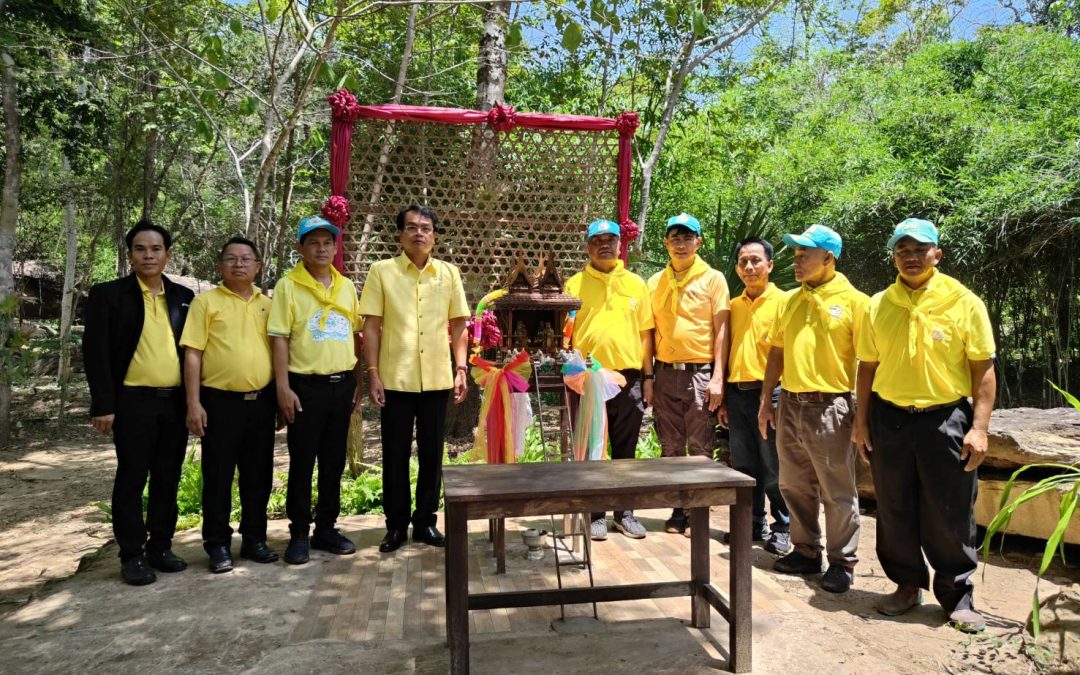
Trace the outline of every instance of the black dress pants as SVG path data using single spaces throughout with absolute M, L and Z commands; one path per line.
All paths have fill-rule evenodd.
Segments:
M 385 390 L 385 406 L 381 410 L 381 434 L 383 450 L 383 505 L 388 531 L 406 530 L 411 519 L 414 530 L 436 525 L 436 513 L 440 499 L 446 416 L 450 390 L 438 390 L 421 392 L 406 392 Z M 419 469 L 416 491 L 415 509 L 410 517 L 411 504 L 409 466 L 414 428 L 416 433 Z
M 260 391 L 247 394 L 202 387 L 200 399 L 208 417 L 202 442 L 202 459 L 203 491 L 202 498 L 204 547 L 229 546 L 233 531 L 230 525 L 231 499 L 234 471 L 238 471 L 239 494 L 241 506 L 240 533 L 245 541 L 257 542 L 265 541 L 267 525 L 266 509 L 272 485 L 276 403 L 274 388 L 270 386 Z
M 177 491 L 187 443 L 186 406 L 182 387 L 163 389 L 124 386 L 118 394 L 113 432 L 117 461 L 111 504 L 114 536 L 119 546 L 121 559 L 126 560 L 141 555 L 145 544 L 146 551 L 159 552 L 170 549 L 177 520 Z M 147 516 L 144 524 L 142 496 L 149 477 Z
M 300 399 L 302 411 L 295 413 L 294 422 L 288 425 L 287 437 L 290 460 L 286 501 L 286 512 L 290 522 L 291 537 L 308 538 L 312 519 L 312 478 L 316 461 L 319 465 L 318 496 L 314 517 L 316 531 L 333 529 L 340 510 L 340 484 L 345 465 L 349 425 L 356 385 L 354 374 L 350 371 L 333 375 L 307 375 L 289 374 L 290 387 Z
M 976 528 L 973 509 L 977 492 L 977 471 L 964 471 L 965 460 L 960 459 L 964 437 L 972 424 L 972 407 L 966 399 L 955 405 L 929 412 L 912 413 L 890 406 L 875 395 L 870 414 L 871 463 L 877 501 L 877 555 L 888 578 L 897 584 L 929 588 L 929 576 L 923 553 L 934 570 L 933 593 L 946 613 L 971 607 L 973 585 L 968 577 L 977 569 Z

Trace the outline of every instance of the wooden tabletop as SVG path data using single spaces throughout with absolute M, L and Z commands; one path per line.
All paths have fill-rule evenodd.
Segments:
M 445 502 L 472 502 L 503 501 L 527 495 L 532 498 L 547 498 L 565 496 L 584 497 L 588 496 L 632 494 L 643 489 L 693 489 L 750 487 L 756 483 L 753 478 L 703 457 L 671 457 L 667 458 L 604 461 L 445 466 L 443 470 Z

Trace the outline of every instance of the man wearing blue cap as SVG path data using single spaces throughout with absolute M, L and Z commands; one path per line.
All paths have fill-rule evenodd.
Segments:
M 996 389 L 993 330 L 984 303 L 960 282 L 937 271 L 942 257 L 937 228 L 927 220 L 910 218 L 897 225 L 888 243 L 898 275 L 894 284 L 873 297 L 858 338 L 858 407 L 853 441 L 871 463 L 878 507 L 877 552 L 884 572 L 898 587 L 878 608 L 881 613 L 896 617 L 922 602 L 921 589 L 928 589 L 930 580 L 923 553 L 934 570 L 933 592 L 954 627 L 965 632 L 983 631 L 986 621 L 974 607 L 971 577 L 977 565 L 974 505 L 977 492 L 977 469 L 987 451 L 987 432 Z
M 340 508 L 340 480 L 345 466 L 349 419 L 361 400 L 356 370 L 358 362 L 358 301 L 355 285 L 332 267 L 339 229 L 319 216 L 302 219 L 297 232 L 296 249 L 303 259 L 275 286 L 267 329 L 271 342 L 278 407 L 288 425 L 289 469 L 286 512 L 290 522 L 290 540 L 283 559 L 292 565 L 308 562 L 310 547 L 338 554 L 353 554 L 356 546 L 334 527 Z M 319 465 L 318 489 L 319 497 L 314 516 L 315 532 L 309 543 L 309 529 L 312 521 L 311 484 L 316 460 Z
M 626 270 L 619 256 L 620 227 L 612 221 L 604 219 L 589 224 L 587 236 L 588 266 L 565 282 L 565 291 L 583 302 L 577 313 L 572 338 L 573 346 L 585 356 L 590 356 L 606 368 L 619 371 L 627 380 L 620 393 L 606 403 L 611 458 L 617 460 L 634 458 L 644 412 L 652 397 L 653 318 L 647 284 L 641 277 Z M 614 512 L 614 527 L 628 537 L 640 539 L 646 536 L 645 528 L 628 509 Z M 593 540 L 605 540 L 608 531 L 605 513 L 593 513 L 590 534 Z
M 697 255 L 702 242 L 700 223 L 693 215 L 681 213 L 668 219 L 664 243 L 669 256 L 669 265 L 649 279 L 654 322 L 655 374 L 654 421 L 663 456 L 712 456 L 716 446 L 716 413 L 723 401 L 725 373 L 728 346 L 729 292 L 726 278 Z M 665 531 L 690 536 L 688 513 L 677 507 L 665 524 Z
M 856 339 L 869 299 L 835 269 L 843 245 L 840 236 L 829 227 L 814 224 L 802 234 L 786 234 L 783 242 L 795 248 L 795 274 L 802 287 L 789 296 L 769 332 L 771 346 L 764 376 L 758 421 L 761 438 L 767 438 L 767 425 L 775 426 L 780 489 L 789 511 L 792 552 L 774 562 L 775 571 L 792 574 L 818 574 L 822 568 L 822 547 L 818 516 L 823 504 L 826 524 L 825 543 L 829 566 L 821 582 L 823 590 L 836 593 L 846 592 L 852 583 L 860 531 L 854 451 L 850 440 L 854 421 L 855 351 Z M 774 413 L 771 392 L 783 376 L 779 404 Z

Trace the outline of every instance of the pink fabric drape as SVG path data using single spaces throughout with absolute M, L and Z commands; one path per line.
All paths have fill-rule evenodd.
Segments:
M 623 112 L 613 119 L 590 116 L 516 112 L 512 106 L 495 105 L 489 112 L 459 109 L 390 104 L 365 106 L 357 104 L 355 96 L 343 89 L 327 97 L 332 107 L 331 182 L 331 201 L 336 197 L 344 198 L 348 181 L 353 123 L 357 117 L 448 124 L 488 124 L 494 131 L 505 132 L 516 127 L 545 130 L 618 131 L 619 137 L 617 164 L 617 196 L 616 215 L 622 231 L 620 256 L 626 261 L 629 244 L 640 235 L 640 227 L 629 217 L 632 182 L 632 140 L 639 123 L 637 113 Z M 330 221 L 343 228 L 348 218 L 348 202 L 335 201 L 332 205 L 329 199 L 323 211 Z M 334 265 L 342 270 L 342 248 L 340 238 Z M 344 219 L 339 225 L 331 216 L 341 219 L 344 210 Z

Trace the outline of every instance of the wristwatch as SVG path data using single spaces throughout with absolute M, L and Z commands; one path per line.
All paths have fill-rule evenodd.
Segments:
M 642 376 L 644 380 L 653 380 L 655 379 L 655 375 L 651 373 L 647 373 Z
M 462 372 L 466 372 L 468 371 L 468 367 L 463 365 L 456 367 L 456 370 Z

